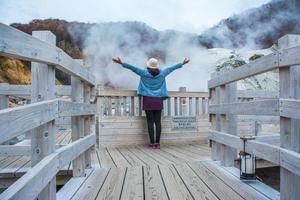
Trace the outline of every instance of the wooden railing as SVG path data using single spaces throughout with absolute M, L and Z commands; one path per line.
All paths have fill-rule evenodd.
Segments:
M 13 108 L 8 108 L 0 110 L 0 143 L 4 142 L 27 131 L 31 131 L 31 158 L 32 168 L 24 175 L 1 194 L 0 199 L 56 199 L 56 173 L 66 165 L 72 162 L 73 172 L 73 176 L 85 176 L 85 168 L 91 168 L 90 148 L 94 145 L 96 140 L 94 120 L 96 112 L 96 106 L 90 103 L 91 91 L 95 85 L 95 79 L 88 68 L 83 67 L 80 62 L 73 59 L 61 50 L 55 46 L 55 37 L 50 31 L 33 31 L 33 37 L 4 24 L 0 24 L 0 55 L 24 60 L 32 62 L 31 68 L 32 78 L 32 82 L 31 87 L 25 86 L 19 90 L 22 95 L 28 95 L 30 92 L 31 104 Z M 61 117 L 72 117 L 72 142 L 56 150 L 55 137 L 55 119 Z M 62 70 L 71 76 L 71 94 L 71 101 L 64 101 L 56 98 L 57 94 L 63 91 L 56 90 L 55 81 L 55 68 Z M 1 154 L 10 155 L 28 155 L 28 146 L 5 145 L 0 147 Z M 8 102 L 6 96 L 1 93 L 2 105 Z M 12 92 L 13 86 L 7 85 L 7 90 L 6 94 Z M 22 150 L 26 150 L 23 154 Z
M 97 98 L 98 127 L 99 133 L 97 140 L 100 146 L 144 144 L 148 142 L 147 131 L 147 126 L 145 118 L 145 114 L 142 108 L 142 99 L 138 96 L 136 91 L 132 90 L 119 90 L 99 87 L 96 94 Z M 162 121 L 162 141 L 165 142 L 207 142 L 207 134 L 210 123 L 208 123 L 208 92 L 196 92 L 170 91 L 169 94 L 170 98 L 164 100 L 164 107 Z M 245 118 L 239 117 L 238 130 L 245 134 L 251 133 L 253 135 L 257 135 L 262 132 L 260 127 L 264 124 L 277 122 L 280 121 L 273 118 L 265 117 L 257 119 L 252 117 Z M 172 118 L 177 116 L 192 117 L 196 118 L 198 130 L 192 131 L 177 131 L 172 128 Z M 248 92 L 251 94 L 246 96 L 245 91 L 238 91 L 237 94 L 240 101 L 252 101 L 255 99 L 271 99 L 275 98 L 276 92 Z
M 145 113 L 142 109 L 142 98 L 138 96 L 136 90 L 115 90 L 99 87 L 96 95 L 97 97 L 97 103 L 98 123 L 99 133 L 98 142 L 100 146 L 112 146 L 127 145 L 144 144 L 148 143 L 148 139 L 147 126 L 145 118 Z M 207 142 L 207 133 L 209 125 L 207 116 L 208 100 L 208 93 L 204 92 L 169 92 L 170 98 L 164 100 L 164 107 L 162 119 L 162 142 L 172 143 L 181 142 Z M 172 117 L 176 116 L 193 116 L 196 121 L 194 130 L 185 131 L 175 131 L 172 127 Z
M 209 137 L 211 141 L 212 151 L 212 159 L 221 161 L 221 165 L 232 166 L 233 162 L 237 155 L 236 150 L 240 150 L 244 147 L 241 139 L 237 136 L 236 119 L 236 115 L 253 115 L 276 116 L 280 116 L 280 147 L 266 142 L 274 136 L 269 136 L 252 141 L 246 142 L 246 152 L 252 153 L 261 158 L 277 164 L 281 166 L 280 181 L 280 189 L 281 199 L 299 199 L 298 191 L 300 180 L 300 132 L 300 54 L 300 47 L 296 40 L 292 40 L 289 34 L 279 40 L 279 47 L 287 47 L 250 63 L 235 69 L 213 77 L 208 83 L 211 103 L 209 107 L 210 119 L 213 128 L 209 131 Z M 279 83 L 280 87 L 279 98 L 275 99 L 256 100 L 242 103 L 237 101 L 236 92 L 236 82 L 246 78 L 275 69 L 279 69 Z M 300 41 L 300 35 L 297 40 Z
M 98 99 L 97 101 L 100 105 L 97 107 L 101 108 L 100 115 L 107 116 L 141 116 L 145 115 L 142 109 L 142 97 L 138 96 L 136 90 L 120 90 L 104 89 L 100 87 L 97 95 Z M 168 98 L 164 101 L 164 105 L 163 116 L 183 116 L 181 115 L 190 116 L 200 116 L 204 117 L 207 116 L 208 104 L 208 92 L 185 92 L 171 91 Z

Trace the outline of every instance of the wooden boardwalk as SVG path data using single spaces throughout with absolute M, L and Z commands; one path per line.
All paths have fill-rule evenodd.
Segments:
M 142 145 L 134 145 L 119 147 L 95 148 L 92 154 L 92 168 L 87 171 L 85 177 L 73 177 L 57 194 L 57 199 L 81 199 L 83 200 L 94 199 L 179 199 L 254 199 L 279 199 L 279 193 L 269 187 L 258 181 L 246 183 L 239 180 L 239 171 L 232 167 L 222 167 L 216 162 L 211 161 L 210 156 L 210 149 L 207 144 L 203 144 L 191 143 L 193 144 L 167 145 L 163 145 L 161 150 L 150 150 Z M 2 188 L 6 187 L 23 175 L 30 167 L 30 156 L 2 156 L 0 159 L 0 170 L 1 184 Z M 56 139 L 57 144 L 64 145 L 71 142 L 71 138 L 70 129 L 59 130 Z M 70 163 L 61 170 L 57 176 L 72 175 L 72 164 Z
M 300 142 L 299 138 L 300 120 L 300 48 L 299 44 L 300 36 L 286 35 L 278 40 L 279 50 L 230 71 L 215 73 L 208 82 L 209 93 L 190 92 L 174 93 L 165 103 L 164 117 L 168 117 L 169 122 L 164 128 L 162 142 L 170 143 L 162 146 L 161 150 L 149 150 L 140 144 L 145 143 L 147 136 L 141 97 L 137 96 L 136 91 L 113 91 L 97 90 L 96 79 L 91 70 L 79 61 L 72 58 L 56 46 L 55 37 L 50 31 L 33 31 L 33 37 L 9 26 L 0 23 L 0 56 L 20 59 L 31 62 L 32 82 L 30 87 L 3 85 L 4 90 L 0 91 L 0 189 L 8 188 L 0 194 L 0 199 L 128 199 L 240 199 L 299 199 L 298 191 L 300 187 Z M 239 171 L 233 167 L 237 155 L 237 151 L 243 150 L 280 167 L 280 193 L 258 181 L 245 182 L 239 181 Z M 254 96 L 248 91 L 238 91 L 236 82 L 272 70 L 279 70 L 279 88 L 272 96 L 262 95 L 269 91 L 260 91 L 258 96 Z M 190 116 L 207 120 L 198 123 L 194 131 L 172 132 L 171 119 L 177 116 Z M 71 76 L 71 86 L 66 90 L 55 85 L 55 68 L 60 70 Z M 248 132 L 256 136 L 255 140 L 247 141 L 245 148 L 240 136 L 248 131 L 247 116 L 254 116 L 254 129 Z M 274 134 L 264 135 L 263 127 L 260 121 L 270 116 L 275 120 L 276 128 Z M 30 96 L 30 104 L 9 108 L 9 96 Z M 29 142 L 16 145 L 7 145 L 3 143 L 29 132 L 33 132 Z M 60 130 L 57 135 L 54 128 L 58 121 L 68 119 L 72 130 Z M 57 192 L 56 190 L 61 173 L 71 179 Z M 239 116 L 246 116 L 244 126 L 239 130 Z M 211 150 L 200 142 L 210 140 Z M 94 149 L 97 144 L 110 146 L 106 148 Z M 198 142 L 197 144 L 170 144 L 181 142 Z M 128 147 L 119 146 L 127 143 Z M 113 119 L 107 122 L 108 116 Z M 60 98 L 66 95 L 70 98 Z
M 141 145 L 126 147 L 99 148 L 93 155 L 93 168 L 83 177 L 74 178 L 63 187 L 57 194 L 57 199 L 106 199 L 179 199 L 226 199 L 230 200 L 241 199 L 279 199 L 279 193 L 258 181 L 247 183 L 239 181 L 239 171 L 232 167 L 228 168 L 222 167 L 210 159 L 210 150 L 207 145 L 193 144 L 186 144 L 184 145 L 163 145 L 161 150 L 149 150 L 145 147 Z
M 1 179 L 7 178 L 11 178 L 16 177 L 16 178 L 20 177 L 24 174 L 30 169 L 31 165 L 31 161 L 30 156 L 23 155 L 21 156 L 0 156 L 0 183 L 4 181 Z M 71 141 L 71 131 L 70 129 L 66 129 L 64 130 L 59 130 L 57 134 L 56 135 L 56 144 L 60 145 L 62 146 L 70 143 Z M 69 165 L 60 171 L 60 175 L 65 175 L 69 173 L 71 165 Z M 0 184 L 0 189 L 4 187 Z M 29 145 L 31 144 L 26 144 Z

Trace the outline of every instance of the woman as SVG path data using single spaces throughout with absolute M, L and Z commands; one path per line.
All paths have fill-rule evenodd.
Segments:
M 161 112 L 163 108 L 163 99 L 168 97 L 168 90 L 167 92 L 165 77 L 175 70 L 180 68 L 191 60 L 185 58 L 182 63 L 179 63 L 172 66 L 159 69 L 158 60 L 154 58 L 150 58 L 146 64 L 147 68 L 137 67 L 127 63 L 123 63 L 120 58 L 112 58 L 113 62 L 121 65 L 125 68 L 129 69 L 141 77 L 138 88 L 138 95 L 143 96 L 143 109 L 146 113 L 147 122 L 150 141 L 148 148 L 153 149 L 160 149 L 161 122 Z M 154 125 L 155 123 L 156 134 L 156 138 L 154 138 Z

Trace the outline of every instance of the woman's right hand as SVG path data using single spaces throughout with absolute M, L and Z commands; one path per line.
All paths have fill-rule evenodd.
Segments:
M 112 61 L 118 64 L 122 65 L 123 64 L 122 60 L 118 57 L 116 58 L 112 58 Z
M 182 62 L 182 65 L 184 65 L 190 62 L 190 59 L 185 58 Z

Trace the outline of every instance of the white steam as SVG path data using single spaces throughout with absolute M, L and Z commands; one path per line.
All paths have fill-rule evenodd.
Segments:
M 189 40 L 195 36 L 190 34 L 176 33 L 171 31 L 167 32 L 159 32 L 143 24 L 136 22 L 129 22 L 127 23 L 120 23 L 98 24 L 91 28 L 88 36 L 85 42 L 85 47 L 84 51 L 87 65 L 92 66 L 98 83 L 105 84 L 115 87 L 125 89 L 136 89 L 139 81 L 139 77 L 130 71 L 110 61 L 112 57 L 120 57 L 123 61 L 137 66 L 144 67 L 149 57 L 155 57 L 159 59 L 161 67 L 171 65 L 180 62 L 186 57 L 191 59 L 191 62 L 167 77 L 168 90 L 178 90 L 178 88 L 184 86 L 190 91 L 207 91 L 207 81 L 209 78 L 210 72 L 214 70 L 214 67 L 218 59 L 216 54 L 211 53 L 204 48 Z
M 300 29 L 298 25 L 300 16 L 299 12 L 300 4 L 295 4 L 296 0 L 276 0 L 257 9 L 252 9 L 223 21 L 216 26 L 206 31 L 200 35 L 196 35 L 171 31 L 167 31 L 159 32 L 139 22 L 116 23 L 108 23 L 96 24 L 89 30 L 89 34 L 86 39 L 84 52 L 86 57 L 86 61 L 88 65 L 93 67 L 97 80 L 99 84 L 105 84 L 124 89 L 136 89 L 138 84 L 139 78 L 138 76 L 116 64 L 112 63 L 111 58 L 119 56 L 123 61 L 139 66 L 144 67 L 149 57 L 155 57 L 159 59 L 161 66 L 168 66 L 180 62 L 186 57 L 192 59 L 189 64 L 171 74 L 167 79 L 168 90 L 178 90 L 179 87 L 185 86 L 190 91 L 207 91 L 207 81 L 210 77 L 210 73 L 214 71 L 218 60 L 231 56 L 230 49 L 229 51 L 222 49 L 208 50 L 198 44 L 202 44 L 208 47 L 215 47 L 235 49 L 238 48 L 243 50 L 266 48 L 288 31 L 291 33 L 298 33 Z M 268 80 L 263 77 L 263 81 L 268 85 Z

